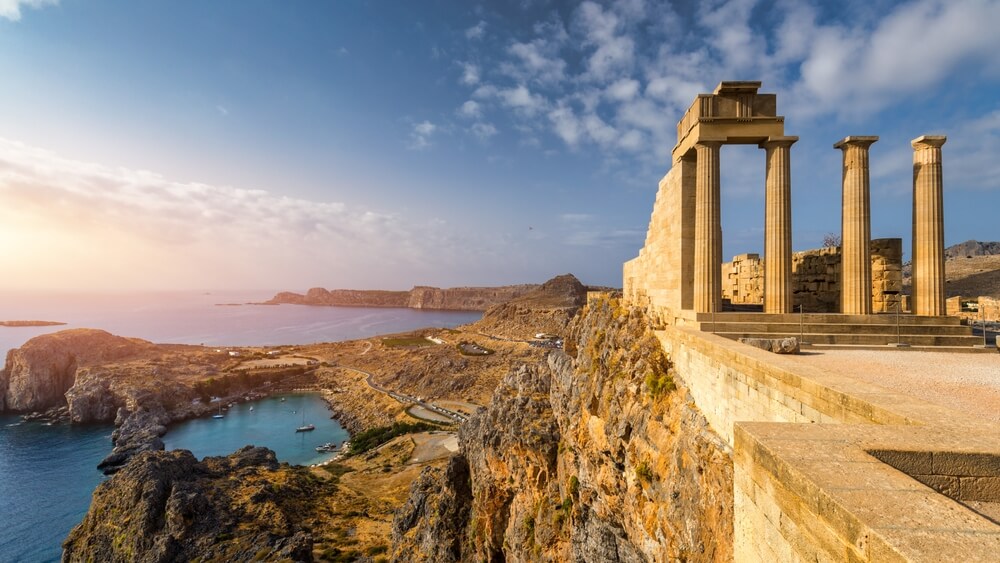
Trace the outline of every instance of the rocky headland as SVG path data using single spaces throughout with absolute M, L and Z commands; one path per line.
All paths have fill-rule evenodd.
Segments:
M 33 327 L 56 326 L 65 325 L 66 322 L 33 320 L 9 320 L 7 321 L 0 321 L 0 326 L 7 327 Z
M 208 457 L 200 462 L 187 450 L 143 452 L 112 479 L 104 482 L 95 491 L 88 516 L 71 533 L 64 543 L 63 561 L 150 562 L 175 561 L 312 561 L 313 538 L 307 527 L 319 499 L 324 499 L 330 484 L 317 478 L 306 469 L 278 463 L 273 452 L 267 449 L 248 446 L 226 457 Z
M 228 393 L 237 397 L 254 390 L 253 385 L 226 371 L 233 363 L 227 355 L 197 346 L 157 345 L 141 339 L 121 337 L 97 329 L 71 329 L 32 338 L 21 347 L 8 352 L 4 369 L 0 374 L 0 412 L 23 413 L 27 420 L 67 421 L 74 424 L 102 422 L 116 424 L 112 436 L 113 451 L 98 466 L 108 474 L 117 471 L 133 456 L 141 452 L 163 450 L 161 438 L 169 423 L 205 414 L 215 407 L 203 400 L 198 384 L 216 376 L 226 382 Z M 311 370 L 292 370 L 296 376 Z
M 495 287 L 471 287 L 441 288 L 422 286 L 417 286 L 408 291 L 365 290 L 311 288 L 304 294 L 289 292 L 280 292 L 264 304 L 291 304 L 323 306 L 379 307 L 451 310 L 484 311 L 490 307 L 510 300 L 536 289 L 538 285 L 527 284 Z
M 540 333 L 562 336 L 571 320 L 586 302 L 588 288 L 571 274 L 564 274 L 551 279 L 531 291 L 504 303 L 492 306 L 484 314 L 483 318 L 472 325 L 476 331 L 495 336 L 514 339 L 530 340 Z

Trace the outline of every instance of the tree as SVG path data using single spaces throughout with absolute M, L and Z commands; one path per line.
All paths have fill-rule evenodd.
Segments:
M 823 238 L 823 244 L 824 248 L 833 248 L 841 246 L 842 239 L 840 235 L 835 233 L 827 233 Z

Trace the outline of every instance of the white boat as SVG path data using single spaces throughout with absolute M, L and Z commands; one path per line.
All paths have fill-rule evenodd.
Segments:
M 296 429 L 296 432 L 306 432 L 315 430 L 315 426 L 312 424 L 308 424 L 310 425 L 305 425 L 301 426 Z
M 218 413 L 212 416 L 213 419 L 222 419 L 225 417 L 222 413 L 222 407 L 220 402 L 219 410 Z

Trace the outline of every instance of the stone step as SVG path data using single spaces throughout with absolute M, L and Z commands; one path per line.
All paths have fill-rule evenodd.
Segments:
M 804 340 L 811 344 L 842 345 L 877 345 L 882 346 L 897 342 L 896 335 L 850 333 L 852 334 L 834 333 L 815 333 L 805 335 Z M 952 335 L 915 334 L 900 334 L 898 341 L 912 346 L 957 347 L 971 347 L 982 344 L 982 338 L 970 335 L 962 336 Z M 778 333 L 732 332 L 716 332 L 717 335 L 736 340 L 740 338 L 770 338 L 799 337 L 797 330 L 796 332 Z
M 840 324 L 845 323 L 858 325 L 869 324 L 895 324 L 897 315 L 890 313 L 882 313 L 870 315 L 847 315 L 836 313 L 806 313 L 801 316 L 805 323 L 821 323 Z M 728 312 L 714 313 L 715 322 L 740 322 L 799 323 L 800 314 L 796 313 L 787 314 Z M 899 315 L 901 324 L 943 326 L 953 326 L 962 324 L 962 320 L 958 317 L 944 316 L 918 316 L 907 314 Z M 700 322 L 713 322 L 713 313 L 696 313 L 696 320 Z
M 897 325 L 893 323 L 881 324 L 825 323 L 774 323 L 752 322 L 739 323 L 731 322 L 701 322 L 698 327 L 705 332 L 718 332 L 787 333 L 800 334 L 800 327 L 803 334 L 821 333 L 838 334 L 858 333 L 869 334 L 889 334 L 894 335 L 898 332 L 902 334 L 927 335 L 946 335 L 966 336 L 970 334 L 970 327 L 961 325 L 941 325 L 909 324 L 901 322 L 897 330 Z

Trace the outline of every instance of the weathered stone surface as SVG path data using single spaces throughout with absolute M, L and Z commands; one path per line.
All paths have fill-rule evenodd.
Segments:
M 650 320 L 637 310 L 622 309 L 615 300 L 592 299 L 571 327 L 567 353 L 551 353 L 547 366 L 524 366 L 511 372 L 498 386 L 490 406 L 473 417 L 460 431 L 461 457 L 468 462 L 471 495 L 468 519 L 457 518 L 449 529 L 444 519 L 434 516 L 434 506 L 449 513 L 461 513 L 456 480 L 429 474 L 413 487 L 407 507 L 396 514 L 395 555 L 396 561 L 423 560 L 419 546 L 448 545 L 464 535 L 461 561 L 644 561 L 661 560 L 718 561 L 732 558 L 732 463 L 723 441 L 712 432 L 683 389 L 675 389 L 660 345 L 648 330 Z M 439 560 L 452 561 L 450 553 Z
M 800 350 L 798 339 L 793 336 L 788 338 L 740 338 L 739 342 L 778 354 L 797 354 Z
M 101 330 L 89 329 L 72 329 L 36 337 L 31 339 L 21 347 L 8 352 L 3 375 L 0 380 L 3 389 L 0 393 L 4 398 L 1 410 L 20 412 L 36 411 L 65 404 L 65 394 L 74 384 L 78 368 L 89 364 L 119 360 L 137 355 L 152 348 L 152 344 L 142 340 L 119 337 Z
M 152 562 L 200 560 L 224 560 L 229 561 L 274 560 L 312 561 L 313 538 L 300 524 L 303 513 L 323 485 L 304 470 L 279 465 L 272 451 L 248 446 L 227 457 L 207 458 L 200 463 L 186 449 L 167 452 L 145 452 L 95 491 L 90 509 L 81 524 L 74 528 L 64 543 L 63 561 Z

